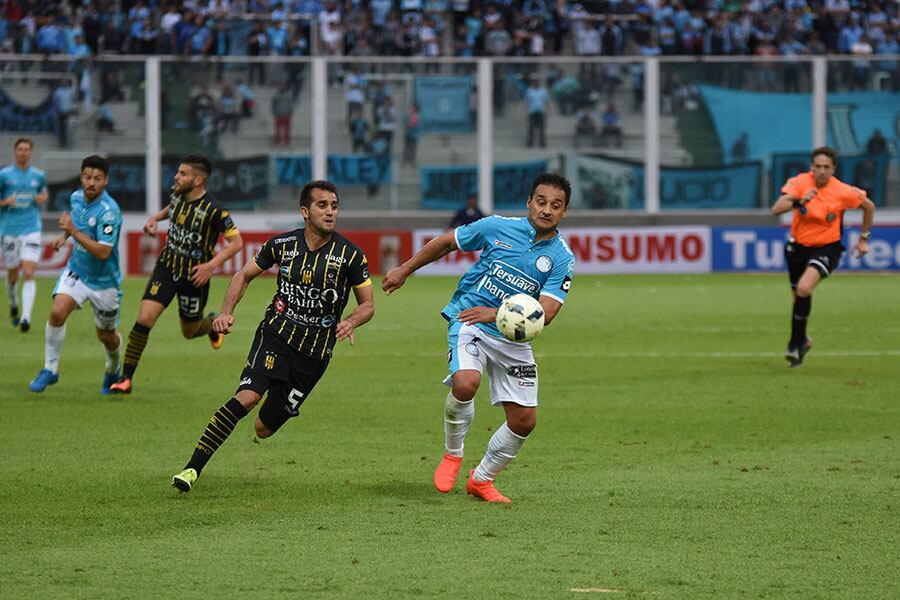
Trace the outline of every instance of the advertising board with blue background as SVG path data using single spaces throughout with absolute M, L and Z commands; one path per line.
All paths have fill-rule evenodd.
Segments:
M 712 268 L 713 272 L 730 271 L 785 271 L 784 245 L 789 236 L 789 227 L 712 227 Z M 869 241 L 870 252 L 862 259 L 852 256 L 851 248 L 859 240 L 859 231 L 856 227 L 845 229 L 843 242 L 847 249 L 843 256 L 839 269 L 850 271 L 900 271 L 900 227 L 876 227 L 872 227 L 872 237 Z

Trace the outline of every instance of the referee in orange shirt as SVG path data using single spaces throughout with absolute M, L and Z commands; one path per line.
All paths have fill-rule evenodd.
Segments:
M 841 242 L 843 213 L 847 209 L 861 208 L 864 212 L 860 237 L 853 249 L 859 258 L 869 252 L 868 242 L 875 209 L 874 203 L 866 196 L 866 191 L 842 182 L 834 176 L 836 165 L 836 153 L 831 147 L 819 147 L 812 152 L 811 171 L 791 177 L 781 189 L 782 194 L 771 209 L 776 216 L 794 210 L 790 237 L 785 247 L 785 254 L 793 295 L 793 306 L 791 336 L 785 355 L 790 367 L 799 367 L 813 342 L 805 333 L 811 308 L 812 293 L 821 280 L 836 271 L 845 248 Z

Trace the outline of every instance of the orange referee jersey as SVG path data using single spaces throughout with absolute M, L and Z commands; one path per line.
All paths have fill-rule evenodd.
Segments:
M 866 197 L 865 191 L 842 182 L 832 175 L 828 183 L 824 188 L 816 188 L 814 176 L 811 171 L 790 178 L 781 189 L 783 194 L 788 194 L 799 199 L 812 189 L 817 189 L 817 193 L 806 205 L 806 214 L 802 216 L 798 210 L 794 211 L 790 235 L 799 243 L 805 246 L 821 246 L 841 240 L 841 227 L 843 212 L 847 209 L 855 209 L 862 205 Z

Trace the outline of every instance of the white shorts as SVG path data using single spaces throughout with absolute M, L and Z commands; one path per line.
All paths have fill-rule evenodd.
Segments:
M 497 406 L 505 402 L 509 402 L 528 407 L 536 407 L 538 403 L 538 375 L 532 349 L 529 343 L 517 343 L 489 335 L 476 327 L 457 322 L 451 322 L 448 331 L 449 363 L 450 374 L 444 381 L 445 385 L 452 386 L 452 375 L 459 370 L 475 370 L 482 374 L 486 372 L 490 380 L 490 396 L 492 405 Z
M 19 267 L 22 261 L 38 263 L 41 257 L 42 241 L 40 232 L 33 232 L 25 235 L 4 235 L 2 239 L 3 254 L 5 265 L 7 269 L 13 269 Z
M 117 288 L 93 289 L 84 284 L 77 275 L 66 269 L 60 277 L 53 291 L 53 295 L 62 294 L 70 296 L 81 309 L 85 301 L 89 301 L 92 307 L 97 328 L 107 330 L 113 330 L 118 327 L 121 297 L 121 291 Z

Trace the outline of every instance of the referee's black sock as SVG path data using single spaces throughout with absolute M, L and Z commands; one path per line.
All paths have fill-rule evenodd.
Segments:
M 240 419 L 247 415 L 247 411 L 236 398 L 232 398 L 224 405 L 218 409 L 211 419 L 197 444 L 192 456 L 185 468 L 193 468 L 199 474 L 215 452 L 225 441 L 232 432 Z
M 809 315 L 811 311 L 811 296 L 802 297 L 798 295 L 794 302 L 792 318 L 792 332 L 790 346 L 792 348 L 800 348 L 805 344 L 807 337 L 806 332 Z
M 136 322 L 133 327 L 129 335 L 125 353 L 123 372 L 123 378 L 131 379 L 134 375 L 143 351 L 147 343 L 151 329 Z

